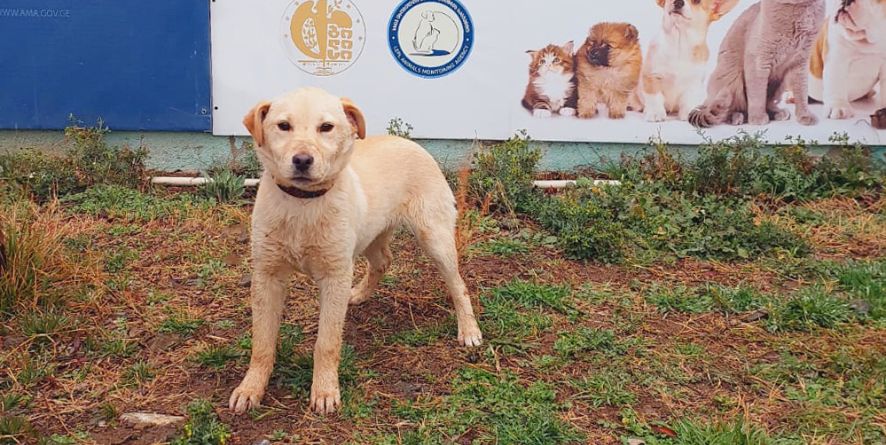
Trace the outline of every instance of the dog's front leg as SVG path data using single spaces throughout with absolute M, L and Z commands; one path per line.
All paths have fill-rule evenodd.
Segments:
M 286 291 L 286 284 L 289 274 L 279 267 L 262 264 L 257 260 L 252 279 L 251 295 L 252 317 L 252 339 L 251 358 L 249 368 L 243 380 L 230 396 L 229 407 L 240 415 L 248 409 L 258 407 L 265 391 L 274 365 L 276 343 Z
M 313 377 L 310 400 L 312 410 L 319 414 L 332 414 L 341 404 L 341 399 L 338 376 L 343 330 L 348 305 L 351 294 L 352 273 L 353 265 L 335 271 L 317 280 L 320 291 L 320 314 L 317 339 L 315 344 L 314 357 Z
M 849 85 L 850 63 L 841 61 L 848 59 L 838 57 L 843 55 L 844 51 L 839 44 L 833 45 L 832 53 L 828 55 L 823 72 L 823 100 L 825 112 L 825 116 L 830 119 L 847 119 L 853 117 L 855 113 L 849 101 Z M 841 63 L 834 62 L 839 60 Z

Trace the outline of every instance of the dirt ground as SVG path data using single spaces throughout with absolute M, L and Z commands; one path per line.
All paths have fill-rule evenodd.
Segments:
M 486 219 L 485 228 L 475 231 L 462 261 L 462 271 L 485 329 L 485 345 L 471 350 L 455 346 L 452 313 L 441 278 L 407 233 L 396 236 L 393 267 L 372 300 L 349 311 L 345 332 L 348 358 L 343 365 L 344 410 L 324 418 L 308 410 L 309 360 L 317 328 L 316 288 L 300 276 L 293 280 L 284 321 L 284 361 L 277 367 L 262 408 L 238 417 L 227 409 L 228 396 L 246 370 L 250 324 L 248 238 L 250 206 L 193 207 L 184 215 L 154 219 L 132 219 L 59 210 L 68 234 L 66 244 L 84 266 L 94 265 L 93 282 L 49 333 L 22 329 L 23 316 L 3 321 L 0 341 L 8 391 L 27 398 L 18 411 L 48 443 L 144 444 L 165 442 L 182 433 L 181 426 L 137 428 L 119 420 L 120 414 L 136 411 L 186 416 L 189 401 L 206 398 L 230 432 L 229 444 L 282 443 L 573 443 L 618 444 L 636 437 L 652 443 L 671 443 L 681 421 L 698 425 L 741 418 L 785 442 L 764 443 L 865 444 L 886 438 L 886 346 L 883 323 L 846 320 L 833 327 L 772 331 L 766 310 L 726 311 L 707 308 L 680 311 L 681 303 L 666 307 L 656 295 L 666 290 L 743 286 L 779 300 L 813 285 L 838 293 L 839 284 L 808 271 L 851 260 L 882 265 L 886 250 L 886 217 L 882 198 L 871 205 L 838 198 L 810 203 L 811 223 L 776 215 L 768 216 L 800 233 L 812 243 L 813 255 L 800 259 L 788 256 L 727 263 L 682 257 L 648 264 L 606 265 L 566 259 L 559 250 L 543 240 L 532 223 Z M 515 284 L 535 286 L 535 293 L 563 286 L 562 306 L 530 303 L 496 311 L 517 317 L 511 322 L 488 312 L 498 289 L 513 293 Z M 542 434 L 526 433 L 526 442 L 502 439 L 540 419 L 555 419 Z M 552 397 L 536 395 L 537 388 L 552 390 Z

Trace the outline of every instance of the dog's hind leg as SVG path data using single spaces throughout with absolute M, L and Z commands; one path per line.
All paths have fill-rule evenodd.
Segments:
M 388 229 L 380 234 L 366 249 L 363 254 L 367 259 L 369 264 L 366 272 L 359 284 L 352 289 L 350 304 L 357 305 L 365 301 L 372 295 L 380 281 L 390 265 L 393 257 L 389 245 L 393 235 L 393 229 Z
M 417 220 L 411 221 L 411 225 L 420 245 L 427 255 L 431 257 L 444 279 L 451 295 L 457 317 L 458 329 L 458 343 L 467 346 L 479 346 L 482 342 L 482 335 L 474 315 L 467 289 L 459 272 L 457 251 L 455 241 L 455 210 L 435 212 L 427 208 L 424 213 Z

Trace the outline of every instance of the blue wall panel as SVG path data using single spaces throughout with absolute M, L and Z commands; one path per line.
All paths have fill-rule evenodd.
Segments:
M 100 117 L 113 130 L 210 130 L 211 121 L 209 0 L 0 0 L 0 129 L 58 129 L 67 126 L 69 113 L 88 124 Z

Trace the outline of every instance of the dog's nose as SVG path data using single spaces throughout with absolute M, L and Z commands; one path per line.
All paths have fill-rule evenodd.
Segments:
M 674 8 L 675 10 L 679 10 L 683 8 L 684 4 L 684 0 L 675 0 L 674 3 Z
M 297 154 L 292 157 L 292 162 L 296 169 L 301 172 L 305 172 L 310 168 L 314 161 L 313 156 L 306 154 Z

